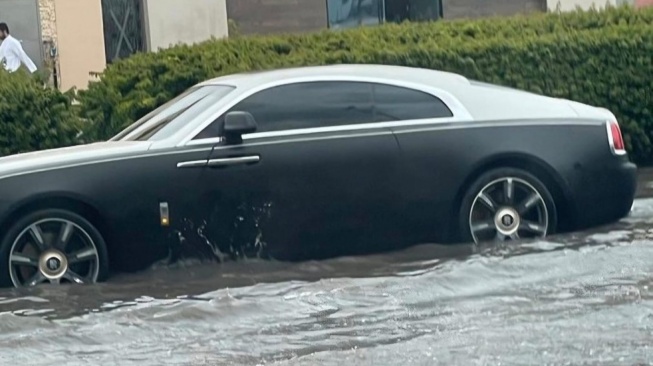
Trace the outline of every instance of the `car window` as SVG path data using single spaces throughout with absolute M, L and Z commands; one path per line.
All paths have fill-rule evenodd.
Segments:
M 189 89 L 170 101 L 161 106 L 129 126 L 112 138 L 113 141 L 120 140 L 133 141 L 160 140 L 169 137 L 183 127 L 191 120 L 213 104 L 217 103 L 220 99 L 224 97 L 234 89 L 232 86 L 212 85 L 208 86 L 194 87 Z
M 373 122 L 372 105 L 372 92 L 371 85 L 366 83 L 350 82 L 327 81 L 325 82 L 305 82 L 273 87 L 257 93 L 245 99 L 230 109 L 227 113 L 233 111 L 243 111 L 251 113 L 255 119 L 258 126 L 256 132 L 263 132 L 366 123 Z M 216 137 L 220 136 L 220 126 L 223 120 L 223 116 L 194 138 L 196 139 Z
M 221 136 L 221 128 L 226 114 L 233 111 L 251 112 L 257 124 L 257 132 L 264 132 L 381 122 L 450 117 L 454 115 L 443 102 L 435 96 L 420 91 L 390 85 L 366 82 L 332 81 L 321 81 L 319 82 L 304 82 L 274 87 L 256 93 L 237 104 L 197 135 L 194 140 Z
M 382 122 L 436 118 L 452 117 L 453 113 L 440 99 L 430 94 L 415 90 L 406 88 L 383 84 L 374 84 L 373 92 L 375 107 L 375 121 Z

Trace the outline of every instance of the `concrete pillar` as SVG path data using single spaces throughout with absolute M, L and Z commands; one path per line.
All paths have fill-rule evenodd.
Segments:
M 208 40 L 212 38 L 223 38 L 228 36 L 228 26 L 226 0 L 144 0 L 144 11 L 147 51 L 153 51 L 179 44 L 192 44 Z

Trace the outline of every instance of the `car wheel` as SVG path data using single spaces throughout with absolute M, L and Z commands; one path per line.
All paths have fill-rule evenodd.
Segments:
M 512 168 L 498 168 L 482 174 L 469 188 L 462 201 L 459 219 L 459 226 L 462 238 L 466 242 L 480 243 L 485 242 L 513 240 L 529 238 L 542 238 L 555 232 L 557 225 L 557 217 L 555 204 L 551 194 L 544 184 L 533 175 L 523 170 Z
M 28 214 L 17 221 L 9 228 L 0 245 L 0 286 L 5 287 L 28 287 L 44 284 L 59 284 L 63 283 L 88 284 L 105 280 L 108 275 L 108 256 L 105 243 L 100 233 L 90 222 L 79 215 L 69 211 L 57 209 L 45 209 Z

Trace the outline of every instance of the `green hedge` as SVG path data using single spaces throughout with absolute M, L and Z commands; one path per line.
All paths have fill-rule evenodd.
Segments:
M 38 78 L 21 71 L 12 74 L 0 69 L 0 122 L 0 155 L 7 155 L 24 152 L 73 145 L 78 143 L 77 136 L 82 131 L 82 125 L 72 105 L 70 96 L 45 86 Z

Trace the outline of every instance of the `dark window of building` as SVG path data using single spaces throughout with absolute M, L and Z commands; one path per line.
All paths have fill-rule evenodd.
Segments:
M 327 0 L 327 9 L 328 23 L 329 27 L 334 29 L 355 27 L 363 25 L 374 25 L 382 23 L 384 18 L 384 0 Z
M 124 59 L 136 53 L 146 51 L 145 43 L 144 20 L 143 16 L 142 1 L 138 0 L 101 0 L 105 46 L 106 62 L 110 64 L 120 59 Z
M 435 20 L 442 17 L 442 7 L 441 0 L 327 0 L 327 7 L 328 23 L 329 27 L 334 29 L 355 27 L 363 25 L 374 25 L 386 22 L 395 22 L 399 23 L 406 20 L 413 21 L 422 21 Z
M 399 23 L 407 20 L 412 22 L 421 21 L 430 21 L 442 18 L 442 5 L 441 0 L 384 0 L 385 18 L 385 22 L 395 22 Z

